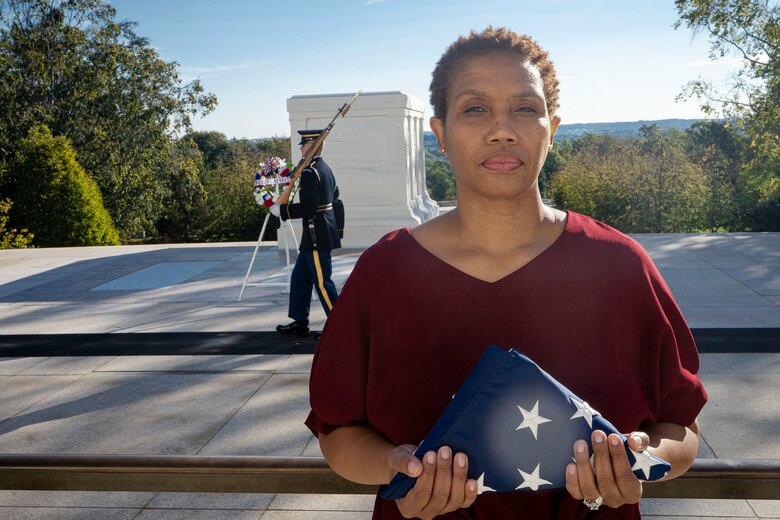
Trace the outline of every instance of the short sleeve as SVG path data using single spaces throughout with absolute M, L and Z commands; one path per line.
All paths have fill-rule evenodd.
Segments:
M 642 263 L 643 279 L 635 294 L 644 301 L 641 312 L 645 333 L 642 349 L 643 365 L 646 369 L 644 373 L 638 372 L 639 377 L 643 379 L 644 399 L 649 408 L 650 415 L 646 418 L 650 424 L 657 422 L 669 422 L 687 426 L 694 421 L 707 401 L 707 394 L 699 378 L 699 354 L 691 331 L 673 297 L 670 289 L 646 252 L 636 247 Z M 649 423 L 643 423 L 640 427 L 646 427 Z
M 691 332 L 669 288 L 651 261 L 648 268 L 648 276 L 658 307 L 664 318 L 663 330 L 659 336 L 659 390 L 656 420 L 660 422 L 670 422 L 687 426 L 692 424 L 707 401 L 708 396 L 698 376 L 699 366 L 698 350 Z
M 345 284 L 327 320 L 314 357 L 310 380 L 310 401 L 311 411 L 305 423 L 314 434 L 328 433 L 341 426 L 368 423 L 366 407 L 366 392 L 368 372 L 370 337 L 370 300 L 369 296 L 371 273 L 368 250 L 360 258 Z

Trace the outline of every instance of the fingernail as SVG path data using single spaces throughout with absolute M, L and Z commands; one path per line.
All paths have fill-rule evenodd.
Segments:
M 620 439 L 616 437 L 614 437 L 610 439 L 610 444 L 613 446 L 618 446 L 620 443 Z
M 420 466 L 415 462 L 413 461 L 408 464 L 408 470 L 410 474 L 415 475 L 417 474 L 420 468 Z
M 465 455 L 461 454 L 460 454 L 456 456 L 457 463 L 459 467 L 464 468 L 466 465 L 466 459 Z
M 468 488 L 470 492 L 474 492 L 477 490 L 477 486 L 475 482 L 471 481 L 468 485 Z
M 567 470 L 567 471 L 570 476 L 574 476 L 576 472 L 576 467 L 573 465 L 568 465 Z
M 594 441 L 599 444 L 603 443 L 604 442 L 604 438 L 603 434 L 599 433 L 595 433 L 594 436 Z
M 585 449 L 585 443 L 583 442 L 580 442 L 576 443 L 576 452 L 579 453 L 584 453 Z
M 632 437 L 637 444 L 638 446 L 642 446 L 644 441 L 642 437 L 638 435 L 632 435 Z
M 426 456 L 426 460 L 428 464 L 434 464 L 436 459 L 436 457 L 434 453 L 433 452 L 429 452 Z
M 450 458 L 451 454 L 450 448 L 444 447 L 440 450 L 440 455 L 442 459 L 447 460 Z

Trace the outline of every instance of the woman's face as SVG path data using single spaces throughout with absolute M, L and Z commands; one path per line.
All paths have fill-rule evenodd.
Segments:
M 556 117 L 551 120 L 547 111 L 542 82 L 538 69 L 521 58 L 503 53 L 492 53 L 466 58 L 460 63 L 447 90 L 447 110 L 446 121 L 431 117 L 431 127 L 448 156 L 456 174 L 458 197 L 480 195 L 496 198 L 517 199 L 537 186 L 537 178 L 545 159 L 560 119 Z

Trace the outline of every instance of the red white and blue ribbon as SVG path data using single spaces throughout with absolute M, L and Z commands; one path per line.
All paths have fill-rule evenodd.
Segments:
M 270 208 L 273 204 L 273 200 L 276 186 L 285 186 L 289 185 L 291 172 L 285 160 L 278 157 L 268 157 L 261 165 L 259 170 L 255 173 L 254 188 L 254 196 L 257 204 Z

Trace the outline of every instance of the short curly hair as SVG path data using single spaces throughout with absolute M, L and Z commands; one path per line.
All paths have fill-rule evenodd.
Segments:
M 447 48 L 439 60 L 433 72 L 430 87 L 430 101 L 433 108 L 435 117 L 445 120 L 447 110 L 447 90 L 458 67 L 464 58 L 492 53 L 498 51 L 505 51 L 520 56 L 538 68 L 543 82 L 543 88 L 549 115 L 554 115 L 559 107 L 559 84 L 553 63 L 549 59 L 548 54 L 537 42 L 527 35 L 519 35 L 504 27 L 495 29 L 489 26 L 480 33 L 472 30 L 468 36 L 461 36 Z

